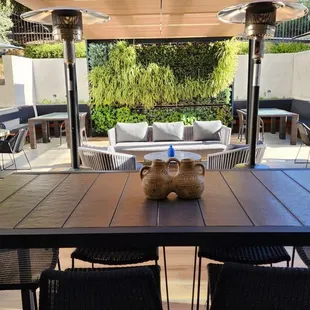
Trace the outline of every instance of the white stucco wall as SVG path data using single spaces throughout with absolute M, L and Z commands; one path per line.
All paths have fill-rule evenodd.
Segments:
M 64 63 L 63 59 L 31 59 L 23 57 L 11 56 L 3 56 L 3 60 L 5 81 L 5 85 L 0 85 L 0 108 L 25 105 L 31 105 L 39 103 L 45 99 L 58 102 L 66 102 Z M 77 84 L 79 101 L 83 101 L 87 102 L 89 98 L 88 88 L 87 65 L 86 58 L 82 59 L 77 59 L 76 63 L 77 79 Z
M 294 59 L 293 85 L 293 98 L 297 99 L 306 100 L 310 100 L 310 52 L 306 51 L 307 52 L 302 52 L 295 54 Z
M 55 101 L 55 98 L 60 101 L 66 101 L 65 78 L 64 67 L 64 63 L 63 59 L 33 59 L 33 71 L 35 88 L 36 98 L 36 103 L 40 103 L 45 99 Z M 78 94 L 79 101 L 88 101 L 89 97 L 88 88 L 87 65 L 86 59 L 76 59 L 77 82 Z
M 29 105 L 42 102 L 44 99 L 61 102 L 66 101 L 65 87 L 64 66 L 63 59 L 31 59 L 14 56 L 3 56 L 3 60 L 5 75 L 5 85 L 0 85 L 0 107 L 8 107 L 24 105 Z M 268 98 L 276 97 L 279 98 L 292 98 L 310 100 L 310 89 L 309 85 L 310 77 L 310 51 L 293 54 L 266 54 L 262 62 L 261 85 L 260 96 Z M 234 97 L 239 100 L 246 99 L 247 89 L 247 64 L 248 60 L 247 55 L 239 56 L 239 63 L 234 85 Z M 89 101 L 89 96 L 86 59 L 77 59 L 76 63 L 77 75 L 77 84 L 79 101 Z
M 34 93 L 33 88 L 34 90 L 33 77 L 33 66 L 32 59 L 19 57 L 15 56 L 11 56 L 12 58 L 12 65 L 13 79 L 15 99 L 15 106 L 29 105 L 33 105 L 34 99 Z
M 281 98 L 293 98 L 294 60 L 295 54 L 266 54 L 262 60 L 261 81 L 260 96 L 268 98 L 276 97 Z M 234 88 L 234 95 L 235 99 L 240 100 L 246 99 L 247 93 L 248 55 L 243 55 L 239 57 L 239 63 L 237 72 L 235 77 Z M 310 72 L 310 65 L 309 70 Z
M 7 107 L 27 105 L 33 105 L 34 99 L 33 86 L 33 78 L 32 71 L 33 73 L 32 63 L 31 59 L 14 56 L 2 56 L 3 61 L 5 76 L 5 85 L 0 85 L 0 107 Z

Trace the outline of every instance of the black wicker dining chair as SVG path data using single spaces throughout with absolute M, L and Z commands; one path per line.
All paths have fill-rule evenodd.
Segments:
M 225 263 L 224 265 L 208 264 L 208 273 L 210 277 L 216 283 L 212 283 L 211 298 L 211 310 L 229 310 L 233 309 L 244 310 L 260 310 L 264 309 L 291 310 L 293 309 L 304 310 L 310 309 L 310 270 L 305 268 L 290 268 L 268 267 L 246 265 L 230 263 Z
M 87 262 L 91 263 L 93 268 L 95 263 L 98 264 L 114 266 L 123 265 L 129 265 L 142 263 L 150 261 L 154 261 L 156 267 L 158 264 L 159 255 L 158 252 L 158 247 L 146 247 L 142 248 L 77 248 L 71 253 L 72 263 L 72 268 L 76 267 L 74 261 L 76 259 Z M 167 270 L 166 255 L 165 247 L 163 247 L 164 272 L 165 274 L 165 286 L 166 290 L 167 306 L 168 310 L 170 309 L 169 297 L 168 280 Z
M 31 165 L 26 154 L 24 150 L 24 146 L 28 130 L 27 128 L 23 128 L 18 130 L 18 131 L 15 135 L 11 136 L 10 136 L 6 139 L 2 141 L 0 141 L 0 151 L 2 159 L 2 168 L 5 169 L 4 164 L 4 159 L 3 154 L 7 154 L 9 155 L 11 160 L 12 160 L 12 164 L 6 168 L 14 165 L 16 171 L 17 169 L 16 161 L 14 155 L 18 153 L 23 152 L 24 155 L 31 170 Z M 12 159 L 11 157 L 12 154 Z
M 43 271 L 47 269 L 54 269 L 58 261 L 59 253 L 58 249 L 47 248 L 45 249 L 0 249 L 0 290 L 20 290 L 23 297 L 30 292 L 35 303 L 37 306 L 36 297 L 36 290 L 38 289 L 40 276 Z
M 161 310 L 162 306 L 159 289 L 156 283 L 156 277 L 159 277 L 159 266 L 152 266 L 152 269 L 147 266 L 141 267 L 122 268 L 78 269 L 71 269 L 64 271 L 56 271 L 48 270 L 42 273 L 40 281 L 40 310 L 80 310 L 84 309 L 91 310 L 108 310 L 117 309 L 140 310 Z
M 288 268 L 291 257 L 283 246 L 237 246 L 217 247 L 213 247 L 205 245 L 199 247 L 198 252 L 199 263 L 198 264 L 198 278 L 197 301 L 197 309 L 199 309 L 200 291 L 201 274 L 201 270 L 202 258 L 205 258 L 225 263 L 231 262 L 232 263 L 237 263 L 253 265 L 257 265 L 270 264 L 272 267 L 272 264 L 282 262 L 286 262 Z M 193 308 L 194 301 L 195 283 L 196 266 L 197 254 L 197 247 L 195 248 L 194 269 L 193 281 L 192 296 L 192 310 Z M 207 295 L 209 299 L 209 292 Z M 207 304 L 209 301 L 207 299 Z

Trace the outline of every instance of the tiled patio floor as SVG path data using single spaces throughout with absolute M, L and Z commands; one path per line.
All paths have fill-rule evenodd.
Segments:
M 168 272 L 169 279 L 170 299 L 172 302 L 171 310 L 177 310 L 190 309 L 194 249 L 189 247 L 184 248 L 167 248 Z M 65 144 L 59 146 L 59 139 L 54 138 L 51 143 L 47 144 L 38 143 L 38 148 L 32 151 L 27 144 L 25 150 L 29 158 L 34 171 L 41 171 L 70 169 L 70 153 Z M 263 162 L 271 168 L 304 168 L 306 165 L 295 165 L 294 160 L 298 151 L 299 145 L 293 147 L 289 143 L 289 137 L 285 140 L 279 140 L 277 135 L 265 133 L 265 141 L 268 147 L 267 148 Z M 0 293 L 0 310 L 17 309 L 21 309 L 20 295 L 19 292 L 13 292 L 5 291 Z M 203 260 L 203 266 L 201 294 L 201 309 L 205 309 L 204 303 L 206 298 L 206 264 L 211 261 Z M 70 267 L 70 254 L 73 249 L 61 249 L 61 257 L 62 269 Z M 21 153 L 17 157 L 17 166 L 20 168 L 27 168 L 27 164 Z M 95 138 L 90 141 L 93 144 L 106 146 L 108 143 L 106 138 Z M 306 158 L 308 154 L 308 150 L 306 147 L 300 155 L 300 158 Z M 298 257 L 295 266 L 304 266 Z M 232 137 L 232 143 L 238 143 L 236 135 Z M 165 300 L 164 282 L 162 282 L 163 298 Z M 0 172 L 0 177 L 3 177 L 10 172 Z M 88 266 L 87 264 L 81 263 L 76 266 Z M 291 247 L 287 250 L 291 253 Z M 162 261 L 159 263 L 163 266 Z M 162 274 L 162 281 L 164 279 Z

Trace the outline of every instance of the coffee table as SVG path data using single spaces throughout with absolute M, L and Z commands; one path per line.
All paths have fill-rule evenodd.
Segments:
M 195 161 L 199 161 L 201 160 L 201 156 L 199 154 L 191 152 L 177 151 L 175 151 L 175 155 L 173 158 L 180 160 L 187 158 L 191 159 Z M 161 159 L 159 160 L 167 161 L 167 160 L 172 157 L 169 157 L 167 151 L 164 151 L 160 152 L 155 152 L 149 153 L 144 156 L 144 160 L 147 161 L 152 161 L 156 159 Z

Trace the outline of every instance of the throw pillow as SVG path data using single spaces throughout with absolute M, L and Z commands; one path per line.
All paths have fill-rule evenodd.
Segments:
M 183 140 L 184 132 L 184 123 L 182 122 L 178 122 L 164 123 L 154 122 L 153 125 L 153 141 L 181 141 Z
M 222 126 L 222 122 L 218 120 L 216 121 L 195 121 L 193 125 L 193 136 L 195 141 L 203 141 L 207 140 L 220 141 L 220 133 Z
M 116 135 L 117 143 L 122 142 L 143 142 L 147 141 L 147 134 L 148 126 L 147 122 L 142 122 L 140 123 L 117 123 L 116 128 Z

